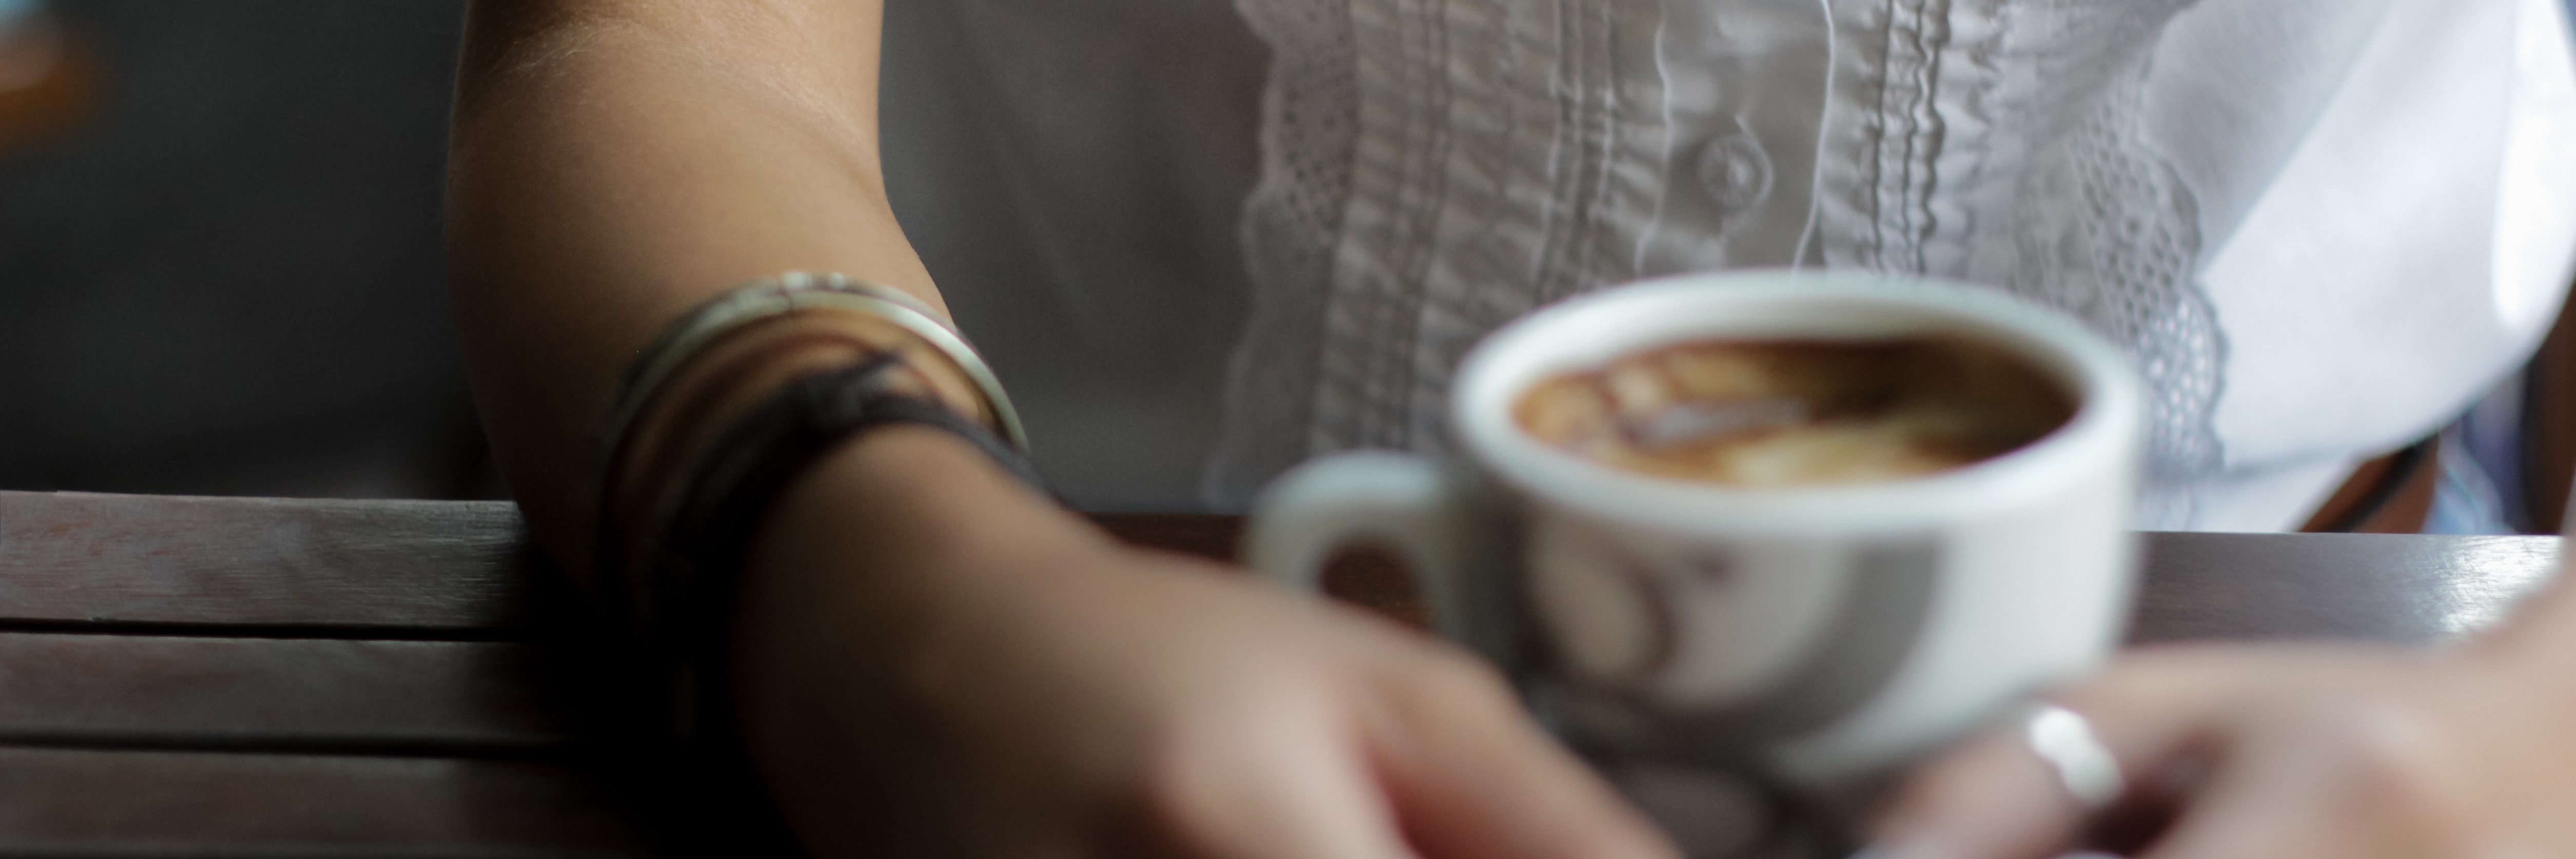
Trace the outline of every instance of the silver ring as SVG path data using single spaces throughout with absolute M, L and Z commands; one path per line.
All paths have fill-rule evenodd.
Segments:
M 2079 713 L 2057 705 L 2042 705 L 2034 710 L 2025 723 L 2025 740 L 2029 749 L 2052 769 L 2065 792 L 2087 811 L 2099 810 L 2115 802 L 2126 792 L 2126 781 L 2118 760 L 2098 738 L 2089 721 Z

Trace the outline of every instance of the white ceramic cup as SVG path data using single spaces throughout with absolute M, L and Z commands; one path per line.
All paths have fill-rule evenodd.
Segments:
M 2116 643 L 2131 601 L 2135 549 L 2127 524 L 2140 456 L 2142 396 L 2124 357 L 2074 321 L 1987 289 L 1859 274 L 1756 272 L 1679 277 L 1609 290 L 1549 308 L 1495 333 L 1466 358 L 1453 393 L 1454 459 L 1379 453 L 1342 454 L 1304 465 L 1273 485 L 1256 506 L 1245 552 L 1251 566 L 1284 583 L 1313 592 L 1326 559 L 1351 543 L 1381 543 L 1409 561 L 1436 628 L 1506 665 L 1561 732 L 1587 749 L 1632 758 L 1761 770 L 1791 783 L 1827 788 L 1882 774 L 1977 726 L 2004 705 L 2098 663 Z M 1912 334 L 1950 334 L 2001 347 L 2063 385 L 2080 403 L 2069 424 L 2025 448 L 1948 473 L 1884 483 L 1745 490 L 1619 471 L 1555 449 L 1523 433 L 1512 417 L 1514 401 L 1540 381 L 1675 343 L 1732 339 L 1879 339 Z

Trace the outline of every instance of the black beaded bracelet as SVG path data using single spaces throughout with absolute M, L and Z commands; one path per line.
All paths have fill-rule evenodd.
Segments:
M 593 443 L 591 497 L 596 503 L 591 535 L 592 565 L 606 601 L 643 625 L 655 612 L 653 588 L 630 581 L 638 555 L 655 553 L 658 547 L 638 548 L 635 535 L 655 533 L 674 518 L 674 505 L 665 502 L 646 512 L 652 528 L 636 530 L 640 523 L 620 520 L 621 503 L 628 491 L 619 483 L 637 421 L 663 397 L 665 385 L 689 367 L 704 350 L 742 330 L 775 319 L 813 313 L 846 313 L 875 319 L 907 331 L 968 378 L 1005 446 L 1024 454 L 1027 440 L 1016 411 L 988 366 L 963 337 L 929 308 L 900 291 L 834 274 L 789 272 L 736 287 L 699 305 L 663 331 L 636 358 L 612 396 Z M 990 442 L 995 434 L 947 415 L 918 420 L 965 434 L 968 430 Z M 1018 462 L 1021 456 L 1009 455 L 1005 462 Z
M 928 426 L 961 438 L 1027 485 L 1044 491 L 1039 474 L 1017 450 L 980 425 L 931 400 L 890 390 L 890 375 L 903 365 L 900 355 L 885 352 L 851 367 L 798 378 L 732 426 L 701 460 L 639 566 L 648 599 L 636 605 L 638 629 L 660 660 L 676 669 L 673 732 L 682 738 L 697 734 L 711 718 L 721 722 L 721 669 L 740 567 L 753 534 L 788 483 L 841 442 L 875 429 L 898 425 Z
M 624 618 L 656 677 L 663 721 L 654 732 L 667 745 L 665 798 L 673 803 L 661 826 L 690 855 L 792 855 L 795 842 L 740 739 L 730 708 L 727 650 L 741 567 L 755 531 L 791 481 L 843 442 L 879 428 L 911 424 L 939 429 L 969 443 L 1017 478 L 1043 491 L 1039 476 L 1018 450 L 984 427 L 929 399 L 893 390 L 893 377 L 904 365 L 900 354 L 886 351 L 853 366 L 797 378 L 731 426 L 695 465 L 629 570 L 608 570 L 601 584 L 625 589 Z
M 726 654 L 741 567 L 755 531 L 791 481 L 847 439 L 891 425 L 924 425 L 960 438 L 1033 487 L 1044 488 L 1024 455 L 1025 435 L 997 380 L 961 336 L 902 293 L 841 277 L 790 273 L 740 287 L 691 311 L 643 351 L 614 396 L 592 453 L 598 507 L 591 536 L 594 580 L 625 645 L 649 674 L 615 682 L 652 699 L 636 701 L 657 724 L 633 724 L 668 749 L 638 762 L 667 782 L 650 794 L 672 803 L 657 820 L 689 855 L 792 855 L 795 845 L 751 762 L 731 719 Z M 662 387 L 709 345 L 753 324 L 807 312 L 846 312 L 880 319 L 909 331 L 972 381 L 1000 434 L 929 399 L 897 391 L 894 379 L 912 348 L 879 352 L 854 365 L 797 378 L 729 427 L 649 503 L 636 520 L 620 521 L 617 478 L 635 422 L 663 394 Z

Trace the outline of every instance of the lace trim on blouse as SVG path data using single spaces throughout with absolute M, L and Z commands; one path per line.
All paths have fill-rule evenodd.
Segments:
M 1252 325 L 1233 363 L 1225 436 L 1206 483 L 1213 501 L 1235 504 L 1299 458 L 1349 448 L 1440 451 L 1450 378 L 1462 354 L 1484 333 L 1549 301 L 1647 275 L 1721 267 L 1819 265 L 1935 275 L 1991 285 L 2074 313 L 2133 354 L 2155 397 L 2150 462 L 2159 481 L 2180 482 L 2216 473 L 2224 458 L 2212 421 L 2227 344 L 2197 273 L 2204 248 L 2193 193 L 2145 132 L 2143 94 L 2157 40 L 2189 0 L 1717 0 L 1666 5 L 1652 0 L 1238 0 L 1238 7 L 1275 53 L 1265 105 L 1262 182 L 1247 202 L 1243 237 L 1256 291 Z

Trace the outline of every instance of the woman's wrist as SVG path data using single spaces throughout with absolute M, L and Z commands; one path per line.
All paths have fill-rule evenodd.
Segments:
M 737 629 L 770 621 L 764 614 L 832 604 L 830 609 L 900 623 L 937 590 L 952 587 L 1012 586 L 1007 582 L 964 582 L 963 576 L 1039 574 L 1037 569 L 978 561 L 1035 546 L 1109 550 L 1115 545 L 1027 486 L 963 440 L 931 428 L 896 425 L 846 441 L 786 487 L 753 537 L 739 584 L 744 591 Z
M 754 536 L 740 572 L 726 660 L 733 714 L 746 748 L 779 789 L 830 778 L 798 763 L 817 747 L 859 733 L 897 729 L 852 722 L 891 711 L 889 702 L 922 680 L 916 672 L 950 638 L 988 624 L 983 614 L 1015 593 L 1048 590 L 1045 580 L 1105 567 L 1076 560 L 1118 552 L 1116 545 L 1011 476 L 979 451 L 946 433 L 922 427 L 892 427 L 850 440 L 788 486 Z
M 728 433 L 798 380 L 894 356 L 895 362 L 883 372 L 870 374 L 871 384 L 888 394 L 930 401 L 977 425 L 992 426 L 995 418 L 972 379 L 938 351 L 898 325 L 852 314 L 813 314 L 780 318 L 736 333 L 700 353 L 680 372 L 655 389 L 652 405 L 627 426 L 597 513 L 616 526 L 603 534 L 625 542 L 641 536 L 639 529 L 658 527 L 672 495 Z

